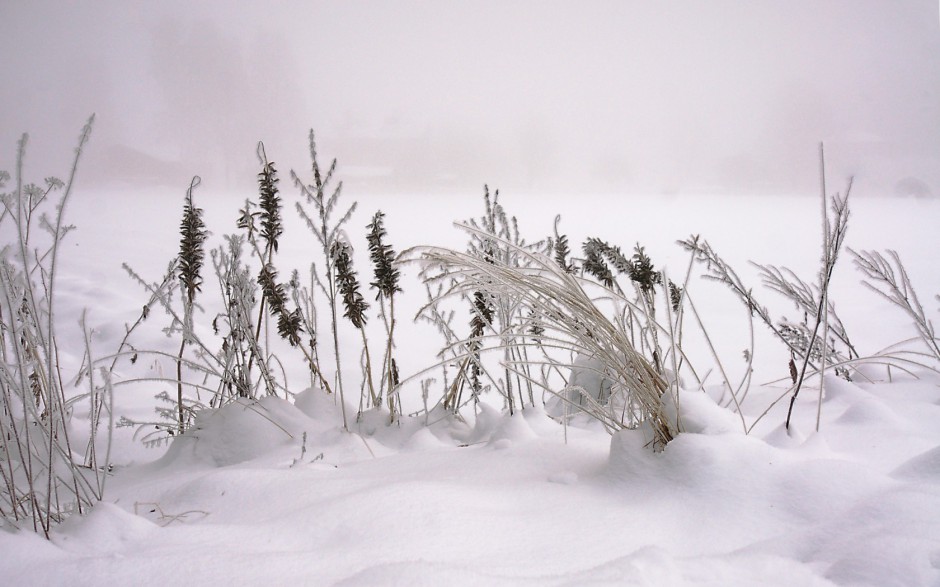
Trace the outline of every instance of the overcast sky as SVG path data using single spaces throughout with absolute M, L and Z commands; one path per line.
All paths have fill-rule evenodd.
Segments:
M 856 174 L 859 188 L 873 192 L 926 191 L 940 196 L 940 23 L 937 0 L 680 0 L 396 2 L 136 2 L 3 0 L 0 4 L 0 52 L 4 62 L 0 96 L 0 168 L 11 168 L 19 133 L 31 133 L 30 161 L 39 176 L 59 172 L 88 113 L 98 113 L 85 171 L 88 181 L 185 187 L 196 172 L 214 187 L 250 186 L 254 179 L 256 141 L 264 139 L 269 157 L 285 167 L 307 168 L 306 130 L 315 128 L 324 157 L 337 157 L 348 186 L 368 191 L 478 191 L 483 183 L 520 191 L 815 191 L 817 143 L 825 140 L 833 176 Z

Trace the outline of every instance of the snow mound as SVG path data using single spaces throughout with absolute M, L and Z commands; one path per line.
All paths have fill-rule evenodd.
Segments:
M 717 404 L 713 398 L 706 393 L 699 391 L 692 391 L 680 390 L 678 401 L 678 410 L 675 402 L 666 402 L 664 408 L 666 418 L 672 423 L 678 422 L 679 432 L 702 434 L 716 434 L 743 433 L 743 426 L 741 420 L 734 412 Z
M 586 396 L 603 406 L 610 398 L 613 382 L 603 375 L 605 368 L 604 364 L 598 359 L 579 354 L 575 359 L 569 371 L 568 387 L 557 395 L 550 398 L 546 405 L 546 412 L 551 416 L 557 418 L 574 416 L 581 411 L 580 406 L 592 403 Z
M 889 426 L 900 427 L 904 425 L 904 421 L 882 400 L 870 396 L 857 399 L 836 421 L 839 423 L 851 425 L 872 426 Z
M 71 517 L 51 534 L 52 542 L 66 550 L 82 553 L 94 553 L 95 555 L 120 553 L 137 545 L 145 544 L 148 539 L 158 526 L 142 517 L 134 515 L 111 503 L 101 502 L 94 506 L 87 515 Z
M 324 424 L 313 421 L 294 405 L 281 398 L 269 396 L 258 400 L 239 399 L 218 409 L 204 411 L 198 415 L 194 426 L 183 435 L 175 438 L 166 454 L 161 460 L 164 465 L 173 462 L 200 462 L 222 467 L 256 459 L 284 446 L 295 445 L 299 447 L 305 434 L 322 430 Z
M 903 463 L 892 472 L 891 476 L 898 479 L 935 483 L 940 483 L 940 445 L 919 455 Z
M 518 582 L 507 578 L 500 578 L 487 573 L 457 565 L 445 565 L 422 560 L 377 564 L 369 567 L 336 583 L 336 587 L 351 587 L 360 586 L 369 587 L 377 585 L 400 585 L 436 587 L 440 585 L 463 586 L 489 585 L 493 587 L 518 585 Z
M 320 423 L 324 426 L 331 427 L 338 422 L 342 422 L 342 407 L 336 394 L 329 394 L 320 388 L 310 388 L 294 396 L 294 406 L 309 418 Z M 356 412 L 350 412 L 347 407 L 347 414 L 353 414 Z
M 462 434 L 457 430 L 456 437 L 465 445 L 483 444 L 498 449 L 505 449 L 510 447 L 515 443 L 526 442 L 540 437 L 533 429 L 529 419 L 522 412 L 511 415 L 481 402 L 478 407 L 478 412 L 472 427 Z

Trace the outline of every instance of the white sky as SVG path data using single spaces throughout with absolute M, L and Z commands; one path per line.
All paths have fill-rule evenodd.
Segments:
M 269 156 L 283 166 L 306 167 L 306 130 L 317 130 L 323 156 L 337 156 L 347 184 L 365 190 L 478 191 L 483 182 L 517 191 L 815 191 L 817 141 L 826 141 L 832 175 L 856 174 L 860 190 L 891 193 L 898 185 L 922 185 L 940 195 L 940 21 L 937 0 L 710 0 L 555 2 L 520 1 L 428 2 L 84 2 L 7 0 L 0 4 L 0 55 L 4 55 L 4 81 L 0 86 L 0 168 L 11 168 L 18 135 L 31 132 L 30 162 L 39 176 L 59 171 L 87 114 L 97 112 L 98 120 L 84 171 L 88 180 L 159 183 L 186 188 L 190 174 L 200 173 L 210 186 L 252 185 L 257 140 L 265 139 Z

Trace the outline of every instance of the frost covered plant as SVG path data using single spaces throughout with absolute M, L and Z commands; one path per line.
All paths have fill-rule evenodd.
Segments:
M 845 363 L 857 354 L 829 297 L 829 287 L 847 232 L 849 213 L 848 200 L 853 183 L 849 180 L 844 196 L 836 194 L 830 198 L 826 192 L 824 155 L 820 145 L 820 161 L 822 216 L 822 249 L 821 264 L 816 283 L 812 287 L 788 269 L 754 264 L 760 271 L 765 286 L 787 298 L 806 314 L 807 318 L 802 324 L 773 320 L 765 306 L 760 305 L 732 267 L 714 251 L 708 242 L 694 236 L 678 244 L 692 253 L 694 259 L 705 266 L 706 272 L 704 277 L 724 284 L 745 304 L 752 316 L 757 316 L 791 352 L 789 370 L 793 385 L 790 389 L 791 398 L 785 425 L 789 429 L 793 407 L 809 371 L 823 374 L 827 366 Z M 829 344 L 830 331 L 845 345 L 848 357 L 841 354 Z M 848 378 L 848 370 L 838 365 L 837 373 Z M 821 410 L 823 387 L 821 382 L 819 406 Z M 817 412 L 817 429 L 821 416 Z
M 259 196 L 258 205 L 248 200 L 240 213 L 237 225 L 245 234 L 238 237 L 226 237 L 229 242 L 228 255 L 221 249 L 213 255 L 219 257 L 216 269 L 226 302 L 229 333 L 222 352 L 227 353 L 237 346 L 247 357 L 247 361 L 235 358 L 239 372 L 232 375 L 245 380 L 253 390 L 251 370 L 255 364 L 259 367 L 261 378 L 269 395 L 277 393 L 270 363 L 277 360 L 272 353 L 269 337 L 265 336 L 263 345 L 261 331 L 268 323 L 265 317 L 265 310 L 276 320 L 277 334 L 292 347 L 300 348 L 314 377 L 318 377 L 324 389 L 330 389 L 321 373 L 315 347 L 315 322 L 305 317 L 299 294 L 299 279 L 295 271 L 287 285 L 279 280 L 279 272 L 274 261 L 284 231 L 276 166 L 267 157 L 263 143 L 258 144 L 258 157 L 262 167 L 258 175 Z M 261 266 L 254 281 L 261 293 L 256 319 L 253 323 L 244 309 L 253 307 L 255 289 L 247 286 L 244 277 L 248 271 L 247 267 L 242 268 L 241 246 L 247 242 L 252 254 L 259 259 Z M 290 300 L 294 300 L 294 308 L 290 307 Z
M 637 243 L 632 257 L 626 257 L 618 246 L 613 246 L 600 239 L 591 237 L 587 239 L 581 248 L 585 256 L 581 267 L 584 272 L 594 277 L 605 287 L 613 290 L 620 295 L 624 295 L 624 291 L 611 268 L 619 275 L 627 275 L 635 292 L 635 306 L 642 310 L 638 313 L 627 307 L 625 320 L 631 334 L 631 341 L 651 357 L 657 369 L 662 373 L 663 368 L 661 362 L 662 352 L 659 346 L 657 328 L 652 326 L 656 319 L 655 287 L 662 285 L 662 276 L 654 267 L 644 248 Z M 675 298 L 672 306 L 677 307 L 678 303 Z
M 610 319 L 586 291 L 593 284 L 566 271 L 553 258 L 536 251 L 531 251 L 504 240 L 498 240 L 497 244 L 512 251 L 515 256 L 486 259 L 474 254 L 433 247 L 420 249 L 427 278 L 431 281 L 452 282 L 448 295 L 474 296 L 476 292 L 485 291 L 524 314 L 530 311 L 540 317 L 540 346 L 591 358 L 598 363 L 597 374 L 611 382 L 612 397 L 606 403 L 590 402 L 585 411 L 602 422 L 612 431 L 644 424 L 652 431 L 651 445 L 660 449 L 675 436 L 677 430 L 664 414 L 664 399 L 668 392 L 668 383 L 647 358 L 634 347 L 622 321 Z M 495 336 L 501 342 L 511 338 L 519 344 L 534 345 L 524 332 L 532 323 L 525 321 L 508 325 L 513 331 Z M 534 385 L 540 383 L 521 368 L 526 359 L 516 359 L 511 355 L 502 365 L 515 375 Z M 608 289 L 606 298 L 613 304 L 614 315 L 619 315 L 618 307 L 632 303 Z M 464 226 L 472 234 L 482 238 L 480 229 Z M 574 366 L 557 359 L 555 365 Z M 568 401 L 567 395 L 559 394 L 562 399 Z
M 255 335 L 259 339 L 266 304 L 270 313 L 277 321 L 278 335 L 294 347 L 300 346 L 304 324 L 299 307 L 291 311 L 288 307 L 288 296 L 285 286 L 277 281 L 278 272 L 273 261 L 274 254 L 278 251 L 279 238 L 283 233 L 281 214 L 281 203 L 277 186 L 279 181 L 274 163 L 267 160 L 262 142 L 259 146 L 259 157 L 262 163 L 262 170 L 258 175 L 259 193 L 260 236 L 264 244 L 263 248 L 259 246 L 257 240 L 253 238 L 253 231 L 249 230 L 249 240 L 260 258 L 262 265 L 258 278 L 262 295 Z
M 803 315 L 803 321 L 794 323 L 784 319 L 778 321 L 778 327 L 782 335 L 797 351 L 799 356 L 811 353 L 811 361 L 817 364 L 822 360 L 824 340 L 818 336 L 811 341 L 809 317 L 819 314 L 818 301 L 820 297 L 817 284 L 810 285 L 786 267 L 781 268 L 771 265 L 755 265 L 759 270 L 761 279 L 765 287 L 780 294 L 792 302 Z M 829 334 L 842 345 L 844 350 L 837 349 L 834 344 L 828 343 L 827 353 L 830 365 L 859 358 L 858 353 L 847 332 L 845 325 L 839 317 L 833 302 L 828 300 Z M 848 371 L 840 371 L 840 376 L 849 377 Z
M 863 251 L 859 252 L 849 249 L 855 265 L 864 275 L 863 285 L 904 312 L 913 322 L 919 337 L 926 347 L 928 352 L 935 360 L 940 361 L 940 345 L 932 321 L 928 319 L 898 253 L 892 250 L 887 250 L 887 258 L 878 251 Z M 940 296 L 936 297 L 940 302 Z
M 397 390 L 399 383 L 399 377 L 397 365 L 393 355 L 394 345 L 394 333 L 396 324 L 395 313 L 395 294 L 401 292 L 400 281 L 400 273 L 395 263 L 396 256 L 393 248 L 385 242 L 387 232 L 384 226 L 384 212 L 377 211 L 367 229 L 367 239 L 370 256 L 373 266 L 375 281 L 370 284 L 377 292 L 376 299 L 380 305 L 380 314 L 386 327 L 386 347 L 382 365 L 382 372 L 379 397 L 385 390 L 391 419 L 395 419 L 396 409 L 400 414 L 400 401 L 397 397 Z M 385 304 L 388 300 L 388 310 L 386 313 Z
M 760 304 L 753 294 L 753 290 L 745 285 L 733 267 L 722 258 L 712 247 L 709 242 L 698 235 L 694 235 L 685 240 L 676 241 L 680 246 L 691 253 L 693 260 L 705 267 L 704 279 L 718 282 L 729 288 L 732 292 L 747 308 L 751 315 L 757 317 L 794 353 L 798 353 L 798 349 L 793 346 L 785 335 L 780 332 L 776 323 L 772 318 L 766 306 Z
M 202 272 L 205 259 L 205 245 L 208 233 L 202 218 L 203 210 L 195 206 L 193 194 L 201 179 L 196 175 L 187 189 L 180 226 L 180 241 L 178 254 L 168 265 L 167 276 L 157 282 L 148 282 L 125 263 L 123 268 L 151 297 L 139 322 L 147 318 L 151 306 L 159 304 L 170 318 L 170 323 L 163 331 L 168 337 L 180 335 L 180 346 L 175 355 L 152 349 L 132 351 L 131 362 L 135 363 L 140 352 L 158 358 L 172 358 L 176 368 L 175 377 L 147 378 L 172 384 L 176 388 L 175 399 L 165 391 L 156 396 L 160 403 L 156 409 L 160 422 L 143 422 L 122 418 L 120 426 L 154 427 L 155 431 L 145 436 L 148 442 L 159 442 L 167 436 L 154 440 L 154 436 L 182 434 L 189 426 L 198 410 L 206 407 L 199 395 L 202 390 L 211 394 L 210 405 L 219 405 L 224 391 L 233 379 L 229 370 L 233 369 L 233 364 L 225 352 L 216 355 L 211 349 L 211 345 L 195 331 L 195 314 L 200 305 L 195 301 L 203 286 Z M 183 377 L 184 367 L 202 376 L 202 382 L 193 382 Z M 132 378 L 116 382 L 116 386 L 137 383 L 139 379 Z M 195 398 L 184 393 L 185 387 L 196 390 Z M 218 389 L 209 388 L 209 381 L 220 381 Z M 174 300 L 179 292 L 181 309 Z M 218 328 L 218 319 L 213 319 L 213 327 Z M 214 253 L 213 264 L 220 270 Z M 172 427 L 167 425 L 165 419 L 173 422 Z M 120 347 L 130 346 L 125 340 Z
M 0 190 L 13 179 L 12 191 L 1 194 L 0 228 L 5 236 L 0 249 L 0 426 L 0 528 L 30 528 L 48 537 L 51 528 L 71 513 L 81 513 L 102 497 L 106 478 L 105 471 L 98 466 L 92 442 L 85 458 L 92 465 L 85 467 L 70 440 L 70 412 L 65 394 L 55 322 L 57 267 L 60 245 L 73 227 L 65 224 L 65 210 L 72 191 L 79 160 L 91 133 L 93 116 L 83 128 L 67 182 L 49 176 L 42 186 L 24 182 L 23 166 L 28 138 L 24 133 L 18 144 L 15 173 L 0 172 Z M 99 382 L 89 373 L 89 395 L 93 414 L 102 394 L 111 390 L 106 371 Z M 89 424 L 94 428 L 94 416 Z
M 471 336 L 468 340 L 471 358 L 469 375 L 472 379 L 474 393 L 478 394 L 481 389 L 480 376 L 485 370 L 473 347 L 485 330 L 494 333 L 501 341 L 500 348 L 503 353 L 503 364 L 520 364 L 521 374 L 504 367 L 502 378 L 493 379 L 496 388 L 504 398 L 511 415 L 518 409 L 524 409 L 527 395 L 530 405 L 534 405 L 532 378 L 527 357 L 527 345 L 524 340 L 524 329 L 518 328 L 529 321 L 526 311 L 512 299 L 498 295 L 495 291 L 480 288 L 481 299 L 475 294 L 466 297 L 471 303 Z M 520 232 L 517 218 L 508 214 L 499 199 L 498 189 L 491 196 L 488 186 L 484 186 L 484 198 L 485 214 L 478 219 L 470 219 L 466 224 L 470 238 L 468 252 L 487 263 L 523 268 L 531 262 L 523 252 L 539 251 L 548 254 L 549 248 L 547 241 L 527 242 Z
M 367 386 L 372 407 L 377 407 L 381 405 L 381 398 L 377 396 L 374 386 L 368 342 L 365 330 L 368 306 L 359 290 L 360 286 L 351 260 L 351 247 L 344 241 L 338 240 L 333 245 L 330 251 L 335 272 L 335 280 L 345 308 L 344 315 L 361 334 L 364 354 L 364 381 Z M 361 394 L 360 403 L 360 413 L 364 404 L 364 398 Z
M 492 325 L 494 317 L 494 310 L 490 295 L 478 290 L 473 292 L 470 327 L 470 335 L 467 341 L 467 346 L 470 370 L 469 375 L 471 387 L 475 403 L 479 401 L 479 397 L 483 387 L 481 380 L 483 370 L 481 357 L 482 343 L 487 327 Z
M 422 321 L 431 324 L 441 335 L 446 343 L 437 355 L 442 372 L 443 387 L 444 391 L 441 404 L 444 409 L 456 414 L 462 404 L 462 392 L 466 382 L 465 373 L 469 364 L 469 357 L 463 355 L 460 346 L 460 339 L 453 326 L 453 320 L 456 312 L 452 309 L 443 309 L 441 304 L 442 300 L 443 287 L 441 283 L 433 292 L 429 284 L 425 283 L 425 289 L 428 301 L 426 306 L 414 317 L 416 322 Z M 458 371 L 454 381 L 450 382 L 448 365 L 453 362 L 458 365 Z M 429 393 L 430 384 L 428 379 L 421 385 L 424 392 Z
M 252 328 L 251 317 L 255 304 L 257 286 L 248 268 L 242 260 L 245 237 L 240 235 L 229 235 L 225 237 L 226 244 L 211 251 L 212 262 L 220 289 L 224 310 L 213 319 L 212 324 L 214 333 L 223 335 L 220 357 L 223 364 L 223 376 L 217 400 L 212 402 L 213 407 L 226 399 L 254 397 L 254 388 L 250 372 L 250 358 L 260 353 Z
M 183 399 L 182 358 L 186 344 L 193 336 L 193 311 L 196 293 L 200 291 L 202 282 L 201 271 L 204 259 L 204 245 L 207 233 L 202 216 L 203 210 L 194 206 L 193 199 L 193 190 L 200 184 L 200 179 L 197 175 L 192 181 L 186 196 L 180 230 L 181 236 L 178 269 L 181 285 L 184 314 L 183 318 L 181 344 L 178 354 L 177 367 L 177 384 L 178 394 L 177 398 L 179 434 L 184 431 L 187 418 L 185 413 Z
M 826 193 L 824 164 L 822 149 L 820 146 L 822 186 L 823 253 L 822 262 L 818 278 L 815 323 L 809 341 L 815 341 L 822 328 L 822 346 L 820 382 L 816 429 L 819 430 L 825 371 L 827 362 L 827 342 L 829 331 L 830 317 L 829 286 L 847 231 L 849 214 L 848 199 L 853 184 L 850 178 L 844 197 L 837 194 L 831 198 L 832 219 L 827 212 L 828 197 Z M 810 359 L 810 347 L 804 355 L 803 360 L 791 399 L 786 421 L 786 428 L 789 430 L 793 407 L 805 378 Z
M 304 197 L 307 204 L 314 208 L 311 214 L 300 202 L 296 203 L 297 211 L 321 246 L 324 262 L 322 280 L 312 264 L 311 277 L 326 297 L 330 308 L 330 314 L 336 370 L 336 387 L 339 392 L 344 422 L 344 428 L 348 429 L 342 380 L 341 365 L 338 336 L 338 291 L 334 276 L 333 257 L 332 251 L 339 241 L 343 226 L 348 222 L 357 205 L 354 201 L 337 219 L 334 215 L 342 190 L 342 181 L 331 189 L 330 184 L 336 168 L 335 158 L 324 175 L 318 161 L 314 131 L 309 132 L 309 147 L 312 164 L 313 184 L 305 184 L 292 169 L 291 178 Z

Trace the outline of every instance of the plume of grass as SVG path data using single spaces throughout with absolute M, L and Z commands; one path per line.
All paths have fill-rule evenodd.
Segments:
M 382 366 L 382 372 L 379 396 L 385 391 L 391 418 L 394 420 L 397 410 L 400 414 L 400 399 L 398 395 L 399 376 L 396 362 L 393 355 L 394 343 L 394 333 L 396 324 L 395 313 L 395 294 L 401 292 L 400 281 L 400 272 L 395 264 L 396 255 L 392 247 L 385 242 L 387 232 L 384 226 L 384 212 L 377 211 L 369 225 L 367 239 L 375 280 L 371 285 L 377 292 L 376 299 L 380 305 L 380 312 L 386 327 L 386 346 Z M 388 300 L 388 312 L 385 311 L 385 300 Z
M 148 282 L 125 263 L 123 268 L 148 294 L 150 298 L 143 314 L 149 315 L 151 306 L 160 305 L 170 319 L 170 325 L 163 330 L 169 336 L 180 335 L 180 347 L 174 355 L 157 350 L 138 350 L 125 341 L 121 348 L 128 345 L 129 351 L 118 351 L 110 360 L 115 361 L 122 356 L 130 356 L 132 363 L 137 362 L 139 354 L 146 354 L 156 362 L 171 358 L 175 365 L 175 378 L 160 376 L 135 377 L 112 382 L 115 387 L 134 384 L 144 380 L 171 384 L 176 388 L 175 398 L 171 399 L 165 391 L 158 394 L 157 421 L 145 422 L 122 418 L 118 425 L 138 427 L 138 433 L 145 428 L 156 430 L 145 437 L 147 442 L 156 444 L 183 433 L 194 418 L 196 411 L 207 407 L 201 400 L 202 391 L 210 394 L 209 406 L 217 407 L 228 398 L 254 396 L 254 388 L 248 373 L 248 357 L 262 353 L 254 337 L 250 317 L 255 289 L 241 260 L 242 238 L 228 237 L 228 247 L 211 253 L 226 309 L 212 319 L 213 332 L 220 334 L 220 320 L 228 327 L 222 342 L 222 349 L 217 353 L 210 348 L 216 343 L 203 340 L 194 327 L 194 313 L 199 306 L 195 300 L 203 285 L 202 271 L 205 258 L 204 248 L 208 234 L 202 218 L 203 211 L 194 205 L 193 192 L 200 182 L 196 176 L 188 187 L 180 229 L 180 247 L 177 256 L 168 264 L 167 275 L 176 277 L 155 282 Z M 184 368 L 202 378 L 200 383 L 189 382 L 183 376 Z M 269 387 L 276 385 L 268 372 L 262 368 L 262 378 Z M 180 295 L 182 310 L 178 309 L 174 298 L 177 291 Z M 195 399 L 184 394 L 185 389 L 195 390 Z M 210 382 L 219 382 L 214 390 Z M 171 427 L 164 420 L 175 422 Z
M 187 192 L 180 229 L 181 236 L 178 266 L 178 273 L 181 285 L 184 313 L 181 342 L 177 363 L 177 382 L 178 428 L 180 435 L 184 432 L 186 424 L 186 416 L 183 402 L 182 357 L 187 342 L 193 339 L 193 315 L 196 293 L 200 291 L 202 282 L 201 271 L 204 259 L 204 244 L 207 237 L 207 232 L 202 217 L 203 212 L 201 208 L 196 208 L 193 201 L 193 190 L 202 182 L 197 175 L 193 179 Z
M 365 360 L 364 369 L 364 379 L 368 389 L 372 407 L 377 407 L 381 405 L 381 401 L 375 390 L 372 374 L 370 353 L 365 329 L 368 306 L 359 290 L 359 284 L 356 272 L 353 267 L 351 255 L 351 248 L 345 241 L 338 240 L 332 245 L 331 254 L 335 271 L 335 278 L 345 309 L 344 315 L 361 334 Z M 364 403 L 361 395 L 360 404 L 360 412 Z
M 554 239 L 552 242 L 552 248 L 555 262 L 565 271 L 569 273 L 574 273 L 574 267 L 569 259 L 570 253 L 570 248 L 567 235 L 563 234 L 559 234 L 558 227 L 561 219 L 561 215 L 557 215 L 554 224 Z
M 263 143 L 259 143 L 258 156 L 263 168 L 258 177 L 259 195 L 260 235 L 264 243 L 263 250 L 259 250 L 257 243 L 252 239 L 249 232 L 249 237 L 261 259 L 262 265 L 258 278 L 262 296 L 256 328 L 255 337 L 260 339 L 260 333 L 266 304 L 270 313 L 277 321 L 277 330 L 280 337 L 285 340 L 293 347 L 300 347 L 304 324 L 299 306 L 293 310 L 288 309 L 288 298 L 284 285 L 277 282 L 277 270 L 273 262 L 274 254 L 278 251 L 279 239 L 283 233 L 281 213 L 281 202 L 277 187 L 278 179 L 275 164 L 267 159 Z
M 478 403 L 483 386 L 481 382 L 481 376 L 483 372 L 481 357 L 482 341 L 487 327 L 491 327 L 494 317 L 494 310 L 491 297 L 482 291 L 478 290 L 473 292 L 470 327 L 470 335 L 467 341 L 467 349 L 469 356 L 469 376 L 474 402 Z

